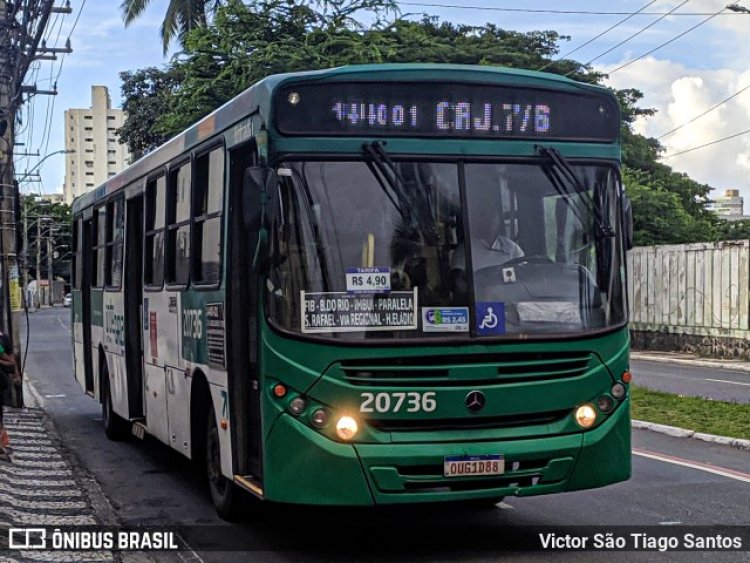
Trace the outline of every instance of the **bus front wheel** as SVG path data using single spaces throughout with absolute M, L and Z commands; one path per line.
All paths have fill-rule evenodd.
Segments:
M 102 404 L 102 420 L 107 438 L 113 441 L 124 441 L 128 439 L 130 434 L 130 423 L 115 413 L 112 406 L 112 401 L 109 380 L 109 376 L 106 367 L 101 370 L 102 375 L 101 382 Z
M 216 423 L 216 418 L 213 406 L 211 406 L 207 419 L 206 448 L 206 472 L 212 501 L 220 517 L 228 521 L 236 521 L 239 516 L 239 502 L 240 492 L 236 485 L 222 474 L 221 467 L 220 445 L 218 429 Z

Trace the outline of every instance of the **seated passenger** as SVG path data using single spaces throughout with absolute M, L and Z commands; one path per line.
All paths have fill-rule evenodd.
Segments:
M 494 266 L 500 266 L 512 259 L 524 256 L 524 252 L 518 244 L 502 234 L 501 219 L 494 215 L 492 219 L 483 224 L 471 224 L 472 233 L 471 248 L 472 266 L 474 271 Z M 451 269 L 465 270 L 466 261 L 464 244 L 459 243 L 453 254 L 451 261 Z

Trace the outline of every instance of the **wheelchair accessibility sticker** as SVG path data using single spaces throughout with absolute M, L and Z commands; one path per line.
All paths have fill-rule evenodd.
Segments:
M 486 335 L 497 335 L 505 333 L 505 307 L 503 302 L 478 302 L 476 305 L 476 312 L 477 334 L 481 336 Z

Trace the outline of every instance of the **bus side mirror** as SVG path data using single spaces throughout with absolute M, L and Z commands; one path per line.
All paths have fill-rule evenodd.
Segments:
M 631 250 L 634 246 L 634 232 L 633 219 L 632 204 L 630 199 L 627 195 L 623 195 L 623 226 L 625 246 L 625 250 Z

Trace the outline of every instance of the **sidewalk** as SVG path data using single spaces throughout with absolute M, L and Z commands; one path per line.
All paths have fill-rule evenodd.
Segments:
M 43 410 L 36 408 L 26 408 L 18 409 L 5 407 L 5 424 L 11 439 L 12 462 L 0 462 L 0 527 L 7 529 L 11 527 L 111 525 L 115 523 L 112 511 L 95 482 L 82 467 L 77 467 L 65 450 L 49 418 Z M 6 533 L 0 537 L 0 560 L 5 562 L 26 561 L 116 561 L 112 551 L 58 552 L 36 550 L 22 551 L 8 549 Z

